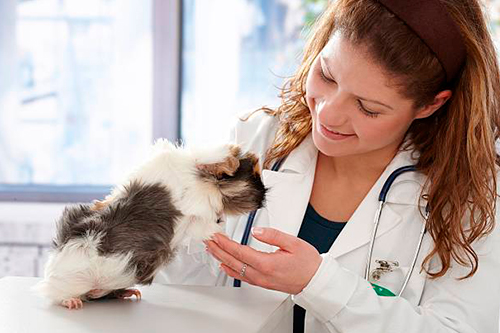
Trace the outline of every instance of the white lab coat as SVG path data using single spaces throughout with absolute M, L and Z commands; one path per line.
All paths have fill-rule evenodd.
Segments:
M 299 294 L 291 297 L 294 302 L 306 309 L 306 333 L 330 332 L 371 333 L 405 332 L 410 333 L 458 332 L 463 333 L 498 333 L 500 294 L 500 239 L 498 228 L 488 237 L 476 243 L 474 247 L 479 257 L 479 268 L 473 277 L 460 281 L 456 280 L 470 271 L 455 263 L 445 276 L 435 280 L 426 279 L 425 272 L 420 273 L 420 267 L 425 255 L 432 249 L 432 240 L 428 232 L 425 236 L 420 255 L 408 286 L 401 297 L 379 297 L 363 277 L 367 253 L 380 190 L 388 175 L 399 167 L 415 163 L 409 152 L 399 152 L 390 163 L 356 210 L 328 252 L 322 255 L 323 261 L 307 287 Z M 419 204 L 418 199 L 425 177 L 419 173 L 411 172 L 400 175 L 390 189 L 376 238 L 371 267 L 377 268 L 376 259 L 399 261 L 399 268 L 382 276 L 376 283 L 398 293 L 415 252 L 423 220 L 419 211 L 424 209 L 425 202 Z M 262 176 L 264 185 L 269 188 L 266 206 L 257 213 L 254 226 L 272 227 L 292 235 L 297 235 L 310 197 L 314 176 L 317 152 L 310 134 L 288 157 L 278 172 L 263 169 Z M 232 286 L 233 280 L 218 269 L 218 262 L 206 252 L 204 243 L 191 242 L 180 250 L 176 259 L 158 275 L 155 283 Z M 261 164 L 277 128 L 277 120 L 259 111 L 246 122 L 238 121 L 231 138 L 245 149 L 256 152 L 261 157 Z M 228 218 L 225 231 L 233 239 L 240 242 L 247 219 L 247 215 L 238 218 Z M 248 244 L 258 250 L 271 252 L 276 249 L 251 238 Z M 439 260 L 433 259 L 430 264 L 431 272 L 439 267 Z

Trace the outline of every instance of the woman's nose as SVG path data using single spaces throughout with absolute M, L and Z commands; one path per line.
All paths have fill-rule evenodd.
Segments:
M 326 125 L 333 126 L 339 126 L 345 123 L 348 119 L 348 114 L 346 111 L 348 107 L 347 101 L 339 94 L 331 95 L 324 98 L 318 98 L 316 101 L 316 110 L 317 116 L 322 123 Z

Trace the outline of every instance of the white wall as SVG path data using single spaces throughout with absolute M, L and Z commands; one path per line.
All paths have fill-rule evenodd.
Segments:
M 43 266 L 46 260 L 55 232 L 55 223 L 58 217 L 60 216 L 65 205 L 61 204 L 21 203 L 0 203 L 0 277 L 9 275 L 22 276 L 41 276 L 43 273 Z

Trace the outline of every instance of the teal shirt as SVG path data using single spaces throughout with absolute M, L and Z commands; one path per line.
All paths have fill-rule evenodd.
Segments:
M 306 241 L 315 247 L 319 253 L 324 253 L 328 252 L 331 246 L 342 230 L 346 223 L 347 222 L 335 222 L 327 220 L 317 213 L 311 204 L 309 203 L 300 229 L 298 235 L 298 237 Z M 297 305 L 294 306 L 293 325 L 293 333 L 303 333 L 304 329 L 305 309 Z

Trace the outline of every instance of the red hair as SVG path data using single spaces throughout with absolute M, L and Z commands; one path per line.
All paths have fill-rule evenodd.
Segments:
M 465 63 L 457 78 L 451 99 L 430 117 L 414 121 L 407 132 L 408 143 L 405 147 L 413 146 L 419 154 L 417 167 L 427 178 L 425 197 L 431 208 L 427 229 L 434 241 L 434 247 L 422 264 L 422 268 L 435 255 L 440 256 L 441 270 L 437 272 L 426 272 L 432 278 L 443 276 L 450 267 L 453 259 L 462 265 L 471 267 L 469 274 L 461 278 L 468 278 L 476 272 L 479 258 L 472 247 L 472 243 L 491 232 L 495 225 L 497 169 L 500 160 L 495 148 L 495 142 L 499 136 L 500 79 L 496 54 L 480 2 L 476 0 L 441 0 L 457 25 L 465 43 L 466 55 Z M 367 47 L 374 61 L 382 65 L 397 83 L 396 87 L 401 95 L 414 101 L 414 107 L 419 108 L 432 102 L 436 94 L 445 88 L 445 73 L 437 58 L 416 34 L 378 2 L 370 0 L 338 0 L 330 2 L 315 24 L 305 48 L 303 60 L 297 72 L 284 86 L 281 93 L 282 103 L 277 109 L 263 108 L 259 109 L 278 118 L 279 126 L 277 134 L 272 145 L 266 153 L 264 167 L 268 169 L 272 161 L 287 155 L 301 143 L 311 130 L 311 116 L 305 100 L 305 82 L 313 62 L 328 41 L 333 32 L 340 31 L 343 37 L 357 45 Z

